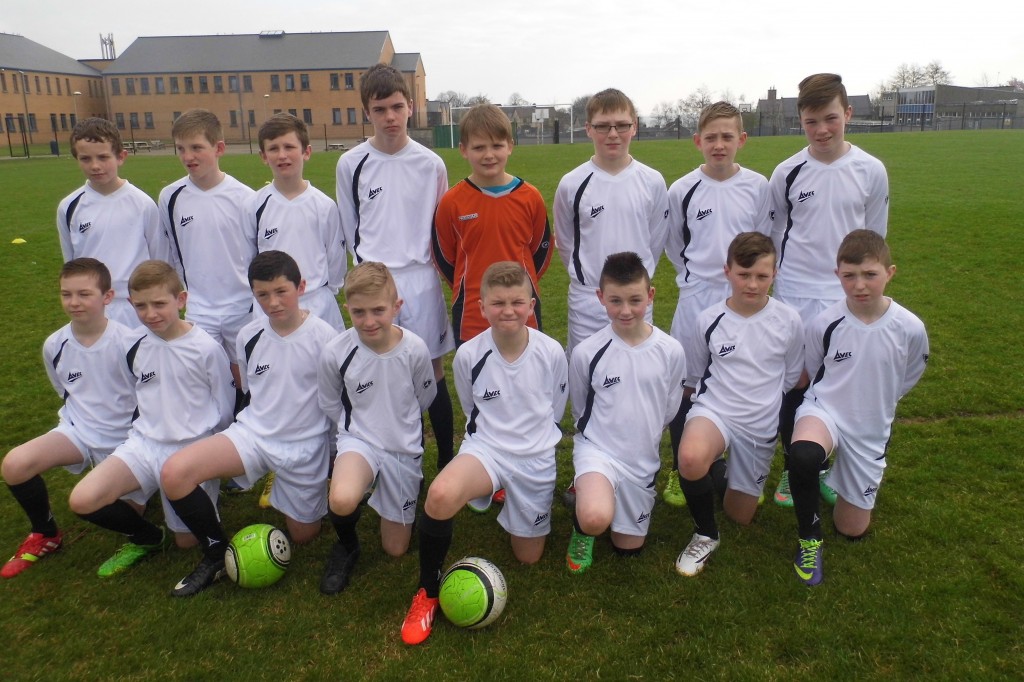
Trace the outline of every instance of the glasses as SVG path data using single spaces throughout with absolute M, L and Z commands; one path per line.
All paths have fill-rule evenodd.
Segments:
M 629 131 L 634 126 L 633 122 L 626 123 L 606 124 L 591 124 L 589 128 L 601 134 L 607 134 L 613 129 L 618 133 L 623 134 Z

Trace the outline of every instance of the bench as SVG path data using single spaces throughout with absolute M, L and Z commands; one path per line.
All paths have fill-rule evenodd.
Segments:
M 343 152 L 348 150 L 347 146 L 343 143 L 329 143 L 327 146 L 328 150 L 334 150 Z

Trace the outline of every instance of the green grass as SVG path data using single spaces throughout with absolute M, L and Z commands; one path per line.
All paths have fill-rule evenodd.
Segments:
M 826 583 L 809 591 L 790 574 L 796 526 L 791 512 L 767 504 L 749 529 L 722 521 L 723 543 L 709 568 L 695 580 L 676 576 L 672 563 L 691 533 L 687 513 L 657 504 L 646 551 L 638 560 L 617 560 L 606 538 L 598 539 L 594 567 L 582 576 L 569 576 L 562 563 L 571 522 L 557 502 L 547 553 L 536 567 L 519 567 L 492 515 L 459 514 L 450 559 L 476 553 L 495 561 L 507 575 L 511 599 L 500 622 L 480 632 L 460 631 L 442 622 L 424 647 L 403 647 L 397 632 L 416 582 L 417 555 L 390 560 L 378 547 L 376 515 L 367 512 L 360 524 L 364 553 L 349 591 L 333 599 L 316 591 L 331 532 L 297 551 L 288 576 L 273 589 L 248 591 L 223 584 L 190 601 L 171 600 L 165 592 L 194 565 L 198 554 L 175 551 L 149 561 L 122 578 L 100 582 L 94 572 L 119 541 L 72 516 L 65 500 L 76 479 L 60 470 L 48 475 L 56 515 L 70 538 L 63 551 L 17 579 L 0 583 L 0 614 L 8 641 L 3 673 L 6 679 L 411 679 L 415 678 L 664 679 L 867 678 L 1018 679 L 1024 663 L 1024 548 L 1020 535 L 1024 358 L 1013 346 L 1014 330 L 1024 328 L 1024 286 L 1015 275 L 1019 253 L 1020 178 L 1010 160 L 1024 155 L 1024 137 L 1011 131 L 859 136 L 852 140 L 886 162 L 891 182 L 890 239 L 899 270 L 889 292 L 926 321 L 933 359 L 920 384 L 900 405 L 888 469 L 869 538 L 856 544 L 826 536 Z M 40 366 L 39 345 L 63 320 L 53 280 L 61 259 L 53 222 L 57 201 L 82 181 L 76 165 L 67 158 L 0 161 L 0 280 L 7 297 L 0 314 L 6 361 L 0 371 L 3 451 L 52 427 L 58 404 Z M 589 146 L 516 148 L 510 168 L 538 187 L 550 203 L 560 176 L 590 155 Z M 700 162 L 690 142 L 636 142 L 633 154 L 672 181 Z M 151 194 L 184 174 L 174 156 L 130 157 L 122 174 Z M 801 137 L 750 139 L 740 162 L 765 174 L 801 146 Z M 547 331 L 564 343 L 566 275 L 557 261 L 542 281 Z M 276 512 L 258 510 L 252 494 L 225 499 L 221 512 L 229 530 L 257 522 L 281 523 Z M 27 532 L 22 513 L 10 497 L 0 492 L 0 551 L 11 551 Z M 655 322 L 667 329 L 677 296 L 670 266 L 663 260 L 656 279 Z M 270 175 L 253 155 L 229 155 L 222 167 L 251 186 L 262 184 Z M 306 177 L 332 195 L 334 153 L 314 153 Z M 572 476 L 569 438 L 559 446 L 559 490 Z M 467 171 L 457 151 L 442 150 L 453 182 Z

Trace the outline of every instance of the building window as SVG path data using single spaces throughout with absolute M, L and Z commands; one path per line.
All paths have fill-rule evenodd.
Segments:
M 3 92 L 7 92 L 8 88 L 7 84 L 6 73 L 4 72 L 0 72 L 0 88 Z
M 135 95 L 135 78 L 126 78 L 125 81 L 126 95 Z
M 190 94 L 194 93 L 194 86 L 193 77 L 184 77 L 184 91 L 186 94 Z
M 285 87 L 286 91 L 294 91 L 295 89 L 294 74 L 285 74 Z
M 77 124 L 77 118 L 76 114 L 72 113 L 70 116 L 70 124 L 73 129 Z
M 234 128 L 238 128 L 238 115 L 237 117 L 238 112 L 235 110 L 230 110 L 229 113 L 230 124 L 229 122 L 230 127 Z
M 7 113 L 5 117 L 6 128 L 7 132 L 11 133 L 16 132 L 13 115 Z
M 65 78 L 65 82 L 66 90 L 69 94 L 72 92 L 69 80 L 68 78 Z
M 139 129 L 139 118 L 137 112 L 133 112 L 129 114 L 129 121 L 131 129 Z
M 248 112 L 248 124 L 250 127 L 256 125 L 255 110 L 250 109 Z
M 116 127 L 120 130 L 124 130 L 125 126 L 124 113 L 115 113 L 115 119 Z
M 62 90 L 62 86 L 60 78 L 55 78 L 55 82 L 58 96 L 63 94 Z
M 144 123 L 146 129 L 154 129 L 154 118 L 152 112 L 144 112 Z
M 120 82 L 118 78 L 112 78 L 110 82 L 111 94 L 113 96 L 120 96 Z
M 62 130 L 66 130 L 68 129 L 67 120 L 67 115 L 63 113 L 61 115 L 60 113 L 61 128 Z M 59 79 L 58 82 L 59 84 Z
M 354 78 L 352 73 L 345 73 L 345 89 L 350 90 L 354 89 Z
M 215 75 L 213 79 L 214 81 L 214 93 L 223 93 L 223 77 L 219 75 Z
M 357 114 L 355 108 L 348 108 L 347 111 L 348 124 L 353 125 L 357 124 Z
M 51 83 L 50 77 L 46 77 L 45 79 L 47 94 L 50 95 L 52 94 Z
M 169 78 L 169 86 L 171 94 L 179 94 L 179 82 L 178 77 L 174 76 Z
M 36 116 L 35 113 L 29 113 L 29 119 L 28 117 L 29 124 L 29 128 L 30 132 L 38 132 Z
M 199 84 L 199 93 L 209 93 L 208 77 L 204 76 L 198 76 Z
M 150 86 L 148 77 L 142 77 L 139 79 L 140 83 L 140 90 L 141 94 L 146 95 L 150 94 Z
M 244 92 L 253 92 L 252 76 L 250 75 L 243 75 L 243 88 Z
M 287 110 L 292 116 L 296 116 L 297 118 L 297 109 L 291 108 Z
M 51 127 L 53 132 L 57 133 L 57 116 L 55 113 L 51 113 L 50 116 Z
M 340 90 L 340 78 L 338 73 L 330 73 L 330 90 Z
M 172 117 L 172 123 L 180 117 L 182 113 L 181 111 L 174 111 Z
M 41 84 L 40 78 L 39 76 L 35 76 L 34 75 L 36 95 L 41 94 L 41 87 L 40 82 Z
M 89 96 L 94 98 L 94 84 L 92 80 L 88 80 L 90 81 L 87 81 L 88 87 Z M 69 94 L 71 94 L 70 92 L 69 90 Z
M 311 109 L 305 108 L 307 109 L 303 109 L 303 121 L 308 125 L 313 125 L 313 120 L 312 113 Z
M 277 74 L 271 74 L 270 79 L 270 90 L 276 92 L 280 91 L 280 76 Z
M 300 89 L 304 91 L 310 90 L 310 83 L 308 74 L 300 74 Z
M 342 117 L 340 108 L 332 108 L 332 122 L 334 125 L 338 125 L 342 124 Z
M 161 95 L 165 93 L 164 77 L 155 77 L 154 80 L 155 92 Z
M 229 91 L 236 94 L 239 90 L 238 76 L 233 75 L 228 77 Z

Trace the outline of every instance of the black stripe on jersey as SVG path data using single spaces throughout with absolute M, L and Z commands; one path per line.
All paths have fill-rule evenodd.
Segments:
M 342 392 L 340 397 L 345 415 L 344 426 L 345 430 L 348 431 L 351 423 L 352 405 L 350 400 L 345 382 L 345 374 L 355 355 L 359 347 L 355 347 L 350 352 L 340 367 L 339 372 L 341 378 Z
M 786 177 L 785 183 L 786 211 L 786 226 L 779 253 L 777 268 L 781 268 L 783 261 L 788 240 L 793 223 L 792 215 L 793 203 L 790 197 L 791 188 L 800 172 L 807 162 L 805 161 L 796 166 Z
M 69 233 L 72 232 L 71 226 L 73 214 L 85 193 L 84 190 L 74 198 L 69 204 L 65 212 L 65 223 Z
M 845 315 L 829 324 L 826 328 L 823 337 L 823 358 L 822 363 L 810 385 L 814 385 L 821 381 L 824 376 L 825 370 L 825 362 L 829 356 L 831 337 L 834 331 L 845 318 Z
M 683 248 L 678 255 L 683 259 L 683 265 L 686 273 L 683 281 L 688 281 L 689 274 L 688 265 L 689 258 L 685 254 L 687 248 L 692 239 L 692 234 L 689 227 L 688 216 L 688 208 L 692 200 L 694 194 L 698 187 L 703 182 L 699 179 L 695 185 L 685 195 L 681 204 L 681 210 L 683 218 L 682 228 L 683 244 Z
M 698 396 L 704 393 L 707 388 L 707 381 L 711 375 L 711 366 L 715 357 L 713 350 L 709 356 L 705 370 L 700 381 L 700 388 L 697 394 Z M 725 314 L 724 312 L 719 315 L 707 329 L 704 334 L 705 346 L 710 345 L 710 339 L 714 331 L 720 323 Z
M 582 182 L 575 195 L 573 205 L 573 236 L 574 240 L 572 258 L 577 279 L 580 284 L 586 284 L 582 269 L 582 265 L 579 259 L 580 239 L 580 205 L 586 188 L 593 177 L 593 173 L 590 173 Z
M 545 214 L 545 224 L 541 243 L 537 249 L 532 255 L 534 267 L 534 272 L 539 272 L 547 259 L 551 249 L 551 237 L 550 224 Z
M 246 361 L 249 361 L 256 345 L 264 332 L 264 329 L 260 329 L 254 336 L 247 341 L 244 347 L 244 353 Z
M 268 195 L 259 207 L 256 212 L 256 240 L 258 245 L 259 239 L 259 234 L 260 224 L 262 216 L 271 197 L 268 193 Z
M 541 313 L 541 299 L 536 289 L 531 280 L 531 286 L 533 293 L 533 297 L 535 301 L 534 310 L 534 316 L 536 320 L 538 331 L 543 331 Z
M 465 313 L 465 298 L 466 294 L 465 285 L 465 280 L 463 280 L 458 288 L 459 292 L 458 296 L 452 300 L 452 320 L 454 339 L 458 342 L 463 342 L 462 335 L 463 317 Z
M 594 375 L 597 365 L 609 347 L 612 342 L 611 338 L 605 345 L 601 347 L 590 362 L 588 374 L 588 390 L 584 409 L 582 414 L 576 425 L 577 431 L 584 432 L 591 416 L 594 401 L 596 394 L 594 387 Z
M 473 368 L 471 372 L 471 385 L 474 384 L 482 371 L 487 360 L 493 351 L 489 349 Z M 467 423 L 466 430 L 467 434 L 473 434 L 476 430 L 475 420 L 479 413 L 479 409 L 475 402 Z
M 369 157 L 368 152 L 359 162 L 354 170 L 351 187 L 351 194 L 354 206 L 356 217 L 356 226 L 354 232 L 353 239 L 352 250 L 356 264 L 362 262 L 362 258 L 358 254 L 358 249 L 360 242 L 360 229 L 361 225 L 360 202 L 358 191 L 359 187 L 359 180 L 362 169 Z
M 53 368 L 56 369 L 62 355 L 64 349 L 66 345 L 69 341 L 69 339 L 65 339 L 61 344 L 58 350 L 53 359 L 52 364 Z
M 127 366 L 128 366 L 130 372 L 134 375 L 134 362 L 141 343 L 145 336 L 138 339 L 130 348 L 126 355 Z
M 182 270 L 182 275 L 183 283 L 186 289 L 188 288 L 187 276 L 185 274 L 185 266 L 175 223 L 174 214 L 174 208 L 179 194 L 185 189 L 186 185 L 182 185 L 172 192 L 169 198 L 168 205 L 168 215 L 171 234 Z
M 435 219 L 432 223 L 431 236 L 431 246 L 435 264 L 443 277 L 451 287 L 454 283 L 455 273 L 455 263 L 447 260 L 442 251 L 438 238 L 438 231 Z

